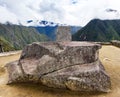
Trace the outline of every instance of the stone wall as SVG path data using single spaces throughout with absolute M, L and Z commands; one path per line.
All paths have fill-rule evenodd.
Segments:
M 120 48 L 120 41 L 117 40 L 113 40 L 112 42 L 111 40 L 111 44 L 115 46 Z

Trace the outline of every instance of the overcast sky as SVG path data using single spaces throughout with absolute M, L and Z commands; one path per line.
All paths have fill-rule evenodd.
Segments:
M 0 21 L 1 23 L 5 23 L 7 21 L 16 24 L 20 23 L 25 24 L 27 20 L 32 20 L 30 19 L 37 20 L 43 20 L 52 21 L 58 23 L 72 25 L 78 25 L 83 26 L 87 23 L 92 19 L 96 18 L 103 19 L 120 19 L 120 14 L 119 16 L 120 8 L 120 0 L 0 0 Z M 111 9 L 116 10 L 111 12 L 105 10 L 107 9 Z

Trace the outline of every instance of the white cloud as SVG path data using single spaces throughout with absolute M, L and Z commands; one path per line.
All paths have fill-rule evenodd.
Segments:
M 72 25 L 84 25 L 94 18 L 107 19 L 120 19 L 120 14 L 119 16 L 120 9 L 120 5 L 119 7 L 120 1 L 116 0 L 0 0 L 0 22 L 4 23 L 7 21 L 17 24 L 20 22 L 24 25 L 25 25 L 26 21 L 29 20 L 33 19 L 34 20 L 38 19 L 39 20 L 46 20 L 61 23 Z M 108 8 L 119 10 L 115 13 L 116 12 L 109 12 L 109 13 L 105 11 Z
M 8 10 L 5 6 L 0 6 L 0 21 L 1 23 L 5 23 L 5 22 L 9 21 L 15 24 L 19 23 L 18 22 L 17 16 L 13 13 L 9 11 Z

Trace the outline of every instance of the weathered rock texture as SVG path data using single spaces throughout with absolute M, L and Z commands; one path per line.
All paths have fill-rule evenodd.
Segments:
M 103 66 L 99 60 L 98 55 L 98 51 L 101 47 L 100 45 L 91 43 L 83 42 L 49 42 L 45 43 L 34 43 L 30 45 L 27 46 L 23 51 L 19 60 L 8 64 L 6 65 L 9 76 L 9 83 L 24 82 L 30 82 L 41 83 L 49 87 L 69 89 L 75 91 L 93 91 L 108 92 L 110 89 L 111 85 L 109 76 L 107 75 Z
M 56 35 L 56 41 L 71 41 L 72 40 L 71 33 L 71 27 L 69 26 L 60 26 L 57 28 Z

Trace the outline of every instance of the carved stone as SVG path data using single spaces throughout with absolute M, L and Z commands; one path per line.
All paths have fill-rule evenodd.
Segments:
M 57 28 L 56 37 L 56 41 L 71 41 L 72 39 L 71 34 L 71 30 L 70 26 L 60 26 Z
M 99 60 L 99 50 L 101 46 L 102 45 L 85 42 L 44 42 L 42 43 L 34 43 L 29 45 L 24 48 L 20 58 L 19 61 L 17 61 L 7 64 L 6 66 L 9 76 L 9 83 L 26 82 L 30 82 L 41 83 L 49 87 L 58 88 L 69 89 L 75 91 L 93 91 L 108 92 L 110 89 L 111 85 L 110 78 L 106 73 L 104 68 L 102 64 Z

